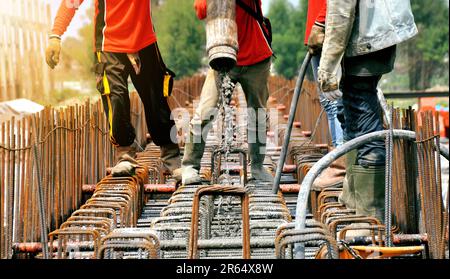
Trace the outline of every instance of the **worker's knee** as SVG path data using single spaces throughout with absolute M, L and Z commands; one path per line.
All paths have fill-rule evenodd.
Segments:
M 376 142 L 372 142 L 369 146 L 362 146 L 362 147 L 358 149 L 357 161 L 359 165 L 366 167 L 371 166 L 381 166 L 385 165 L 386 157 L 386 153 L 384 145 L 384 142 L 380 141 L 374 141 Z
M 130 125 L 132 124 L 125 124 L 113 123 L 112 128 L 110 132 L 110 139 L 113 144 L 121 146 L 128 146 L 132 145 L 135 139 L 135 133 L 134 128 Z

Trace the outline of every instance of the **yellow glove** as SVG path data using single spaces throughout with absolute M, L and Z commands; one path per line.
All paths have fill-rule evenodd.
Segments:
M 325 25 L 321 23 L 316 22 L 312 27 L 310 35 L 308 39 L 308 50 L 310 54 L 314 56 L 319 54 L 322 48 L 324 42 L 325 36 Z
M 61 50 L 61 40 L 59 36 L 52 35 L 49 40 L 49 44 L 46 50 L 46 61 L 50 68 L 54 69 L 57 64 L 59 63 L 59 58 Z

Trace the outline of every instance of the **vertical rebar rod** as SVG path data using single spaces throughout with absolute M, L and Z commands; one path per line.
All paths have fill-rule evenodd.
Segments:
M 392 205 L 391 201 L 392 195 L 392 181 L 393 175 L 392 177 L 393 161 L 393 133 L 394 111 L 393 106 L 391 106 L 389 115 L 390 119 L 389 124 L 389 131 L 387 135 L 386 140 L 387 144 L 386 149 L 387 156 L 386 157 L 386 167 L 385 196 L 385 224 L 386 228 L 385 232 L 386 246 L 388 247 L 392 247 L 392 241 L 391 237 L 392 229 Z
M 5 199 L 6 189 L 5 185 L 6 173 L 5 169 L 6 167 L 6 157 L 7 151 L 4 149 L 0 149 L 0 227 L 2 232 L 6 232 L 5 222 L 4 217 L 5 219 L 5 212 L 4 210 L 5 206 Z M 0 234 L 0 259 L 6 259 L 7 257 L 6 242 L 5 233 L 1 233 Z M 1 125 L 1 144 L 4 144 L 6 147 L 5 135 L 6 129 L 4 121 Z
M 39 142 L 37 132 L 37 124 L 36 115 L 32 119 L 34 139 L 33 151 L 35 164 L 34 172 L 38 185 L 38 198 L 40 221 L 41 235 L 41 239 L 43 255 L 43 259 L 48 259 L 49 255 L 48 249 L 47 232 L 47 225 L 45 217 L 46 216 L 45 209 L 44 195 L 44 191 L 41 179 L 40 164 L 40 156 L 39 152 L 38 147 Z
M 9 150 L 7 163 L 8 167 L 7 172 L 8 170 L 8 174 L 7 195 L 6 194 L 7 202 L 6 211 L 7 217 L 6 215 L 7 221 L 7 231 L 6 229 L 7 237 L 7 258 L 11 258 L 12 255 L 11 250 L 12 245 L 13 223 L 13 164 L 12 164 L 14 153 L 13 151 Z M 11 148 L 12 146 L 12 141 L 11 136 L 14 132 L 13 122 L 15 121 L 13 117 L 12 120 L 7 122 L 7 135 L 8 147 Z
M 435 155 L 436 171 L 436 189 L 437 191 L 436 198 L 438 202 L 436 210 L 436 214 L 438 215 L 440 220 L 439 225 L 438 232 L 440 236 L 438 239 L 440 244 L 438 245 L 440 254 L 439 256 L 441 259 L 445 258 L 445 233 L 446 227 L 445 208 L 442 193 L 442 188 L 441 165 L 440 142 L 440 138 L 439 133 L 440 129 L 439 118 L 439 112 L 435 112 L 434 117 L 430 112 L 432 121 L 430 123 L 432 129 L 435 136 L 433 144 L 434 148 L 433 153 Z

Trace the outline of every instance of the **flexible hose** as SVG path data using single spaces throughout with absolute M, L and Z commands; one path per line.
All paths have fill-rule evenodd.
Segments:
M 293 124 L 295 117 L 298 103 L 304 79 L 306 74 L 307 68 L 309 65 L 312 57 L 309 51 L 306 55 L 300 68 L 294 92 L 294 95 L 291 104 L 288 121 L 284 138 L 284 140 L 280 156 L 279 162 L 278 162 L 275 176 L 274 183 L 272 190 L 274 194 L 278 193 L 281 177 L 282 172 L 286 158 L 287 153 Z
M 389 130 L 370 133 L 349 141 L 338 147 L 326 155 L 316 163 L 314 165 L 309 171 L 305 177 L 300 188 L 296 206 L 295 230 L 296 229 L 300 230 L 305 228 L 308 201 L 310 190 L 314 181 L 320 174 L 326 168 L 337 159 L 354 149 L 356 149 L 365 144 L 377 140 L 384 140 Z M 416 135 L 414 131 L 400 130 L 392 130 L 393 137 L 412 141 L 416 141 Z M 295 244 L 294 253 L 294 258 L 299 259 L 305 259 L 305 254 L 304 245 L 299 244 Z M 449 161 L 449 149 L 444 146 L 440 146 L 441 155 L 442 155 Z

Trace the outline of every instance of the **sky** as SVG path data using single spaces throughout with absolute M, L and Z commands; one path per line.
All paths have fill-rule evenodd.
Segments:
M 84 15 L 87 8 L 88 7 L 92 4 L 94 0 L 85 0 L 76 14 L 74 18 L 65 35 L 66 36 L 72 36 L 77 37 L 77 33 L 79 28 L 84 25 L 83 15 Z M 42 0 L 45 2 L 50 4 L 51 5 L 52 15 L 52 23 L 61 2 L 61 0 Z M 263 11 L 266 13 L 269 7 L 271 0 L 262 0 L 263 6 Z M 291 2 L 295 5 L 298 3 L 298 0 L 288 0 Z M 191 1 L 194 2 L 194 0 Z

